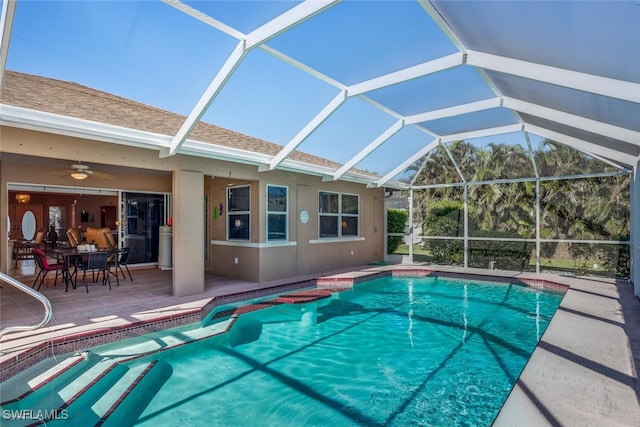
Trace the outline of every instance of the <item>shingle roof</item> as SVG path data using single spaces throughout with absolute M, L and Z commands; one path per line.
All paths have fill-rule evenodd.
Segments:
M 0 102 L 4 104 L 86 120 L 171 136 L 176 134 L 185 120 L 183 116 L 75 83 L 6 70 L 3 79 Z M 239 133 L 207 123 L 199 122 L 188 137 L 197 141 L 269 155 L 275 155 L 284 147 L 280 145 Z M 340 167 L 339 163 L 298 151 L 289 155 L 292 160 L 336 169 Z

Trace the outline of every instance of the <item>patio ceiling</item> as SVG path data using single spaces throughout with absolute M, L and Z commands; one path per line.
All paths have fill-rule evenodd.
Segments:
M 49 2 L 3 0 L 1 68 L 78 83 L 184 116 L 182 124 L 176 134 L 147 141 L 162 157 L 180 153 L 253 163 L 262 171 L 281 169 L 321 175 L 326 180 L 346 179 L 375 186 L 406 187 L 408 167 L 422 161 L 433 149 L 456 140 L 511 142 L 533 150 L 532 143 L 549 138 L 622 168 L 635 168 L 640 150 L 640 4 L 636 1 L 317 1 L 293 2 L 265 1 Z M 280 145 L 277 154 L 243 155 L 221 143 L 202 143 L 191 134 L 200 120 Z M 0 124 L 24 127 L 31 113 L 5 104 L 0 105 Z M 332 167 L 291 159 L 295 149 L 333 161 L 340 166 Z M 140 146 L 139 135 L 112 128 L 114 141 Z M 44 131 L 55 131 L 56 116 L 38 122 Z M 85 132 L 96 128 L 88 123 Z

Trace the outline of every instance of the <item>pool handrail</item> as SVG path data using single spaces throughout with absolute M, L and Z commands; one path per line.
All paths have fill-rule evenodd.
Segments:
M 6 334 L 10 333 L 35 330 L 47 324 L 52 317 L 52 307 L 50 301 L 42 294 L 12 277 L 0 272 L 0 280 L 32 296 L 40 301 L 43 305 L 45 309 L 45 316 L 38 324 L 31 326 L 12 326 L 4 328 L 0 330 L 0 339 Z

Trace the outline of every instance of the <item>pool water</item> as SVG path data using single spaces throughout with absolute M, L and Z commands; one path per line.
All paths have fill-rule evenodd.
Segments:
M 171 375 L 136 421 L 136 425 L 235 426 L 359 426 L 363 425 L 490 426 L 562 299 L 563 294 L 520 286 L 435 278 L 388 278 L 367 282 L 323 300 L 302 305 L 285 304 L 241 315 L 229 333 L 153 355 L 172 367 Z

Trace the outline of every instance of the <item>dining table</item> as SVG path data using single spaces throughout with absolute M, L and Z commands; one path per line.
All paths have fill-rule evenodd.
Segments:
M 106 248 L 101 248 L 89 250 L 82 250 L 75 247 L 57 247 L 51 251 L 56 254 L 57 258 L 65 263 L 66 267 L 63 271 L 63 279 L 65 280 L 66 290 L 64 291 L 68 291 L 69 284 L 71 284 L 72 288 L 76 289 L 78 269 L 78 264 L 92 254 L 101 253 L 116 254 L 118 249 Z

